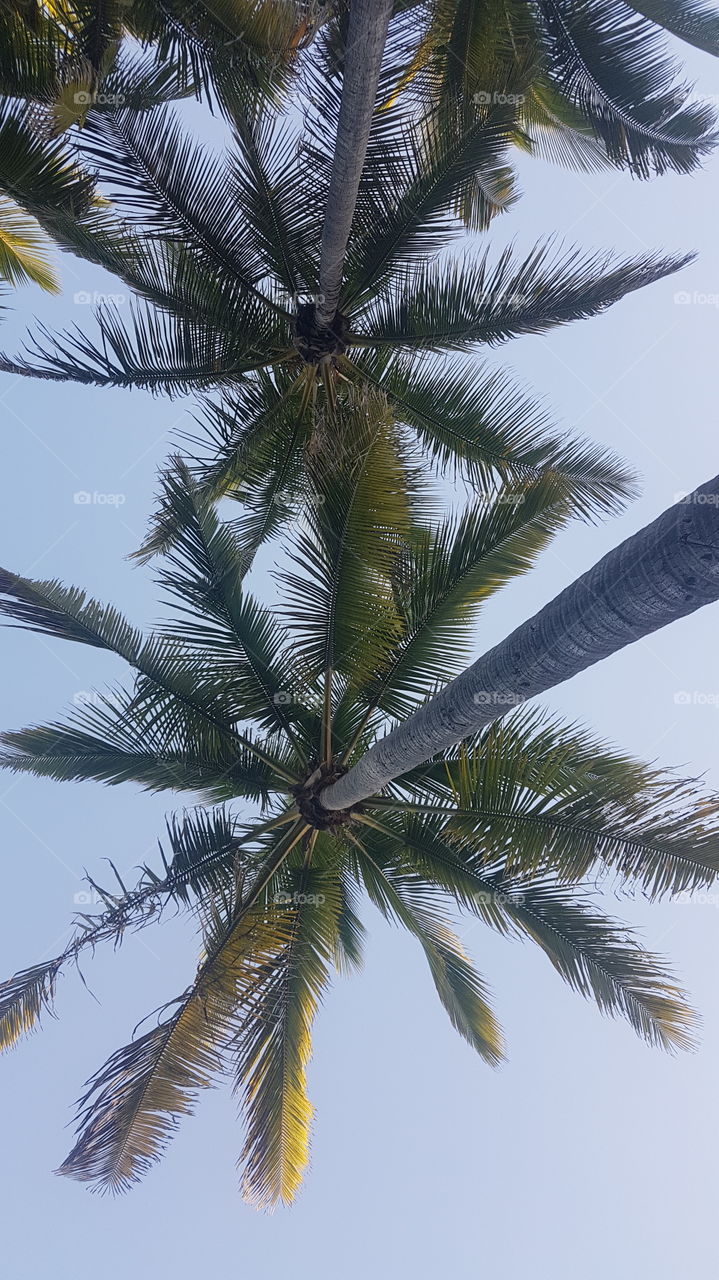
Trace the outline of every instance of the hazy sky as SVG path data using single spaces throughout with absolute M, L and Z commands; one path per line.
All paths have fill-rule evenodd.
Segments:
M 719 890 L 690 905 L 649 907 L 641 901 L 609 900 L 610 911 L 641 926 L 651 947 L 667 952 L 705 1018 L 700 1052 L 676 1060 L 644 1047 L 625 1024 L 610 1022 L 564 986 L 538 950 L 504 941 L 477 926 L 465 930 L 469 948 L 493 988 L 511 1056 L 503 1070 L 491 1072 L 456 1035 L 439 1005 L 417 947 L 365 910 L 370 936 L 365 971 L 334 986 L 318 1021 L 309 1090 L 317 1108 L 312 1166 L 295 1208 L 259 1216 L 240 1202 L 234 1165 L 243 1140 L 231 1096 L 221 1089 L 207 1094 L 146 1182 L 124 1199 L 101 1198 L 52 1173 L 70 1146 L 71 1104 L 84 1082 L 145 1014 L 184 988 L 194 969 L 197 941 L 182 921 L 145 932 L 84 966 L 95 999 L 72 974 L 60 984 L 58 1019 L 2 1061 L 0 1197 L 6 1216 L 1 1263 L 8 1280 L 231 1276 L 359 1280 L 367 1276 L 543 1278 L 554 1280 L 715 1280 L 714 1220 L 719 1186 L 716 1081 L 719 1064 Z M 609 549 L 718 469 L 717 410 L 719 264 L 716 159 L 701 175 L 639 184 L 616 172 L 589 178 L 526 160 L 521 167 L 525 197 L 491 234 L 498 246 L 515 237 L 522 247 L 553 231 L 584 248 L 698 250 L 698 262 L 682 274 L 632 296 L 602 317 L 498 349 L 489 359 L 517 371 L 566 424 L 623 454 L 643 475 L 644 495 L 625 516 L 598 528 L 572 526 L 544 556 L 536 571 L 494 600 L 477 635 L 479 655 Z M 125 558 L 139 543 L 152 505 L 156 469 L 192 406 L 125 392 L 4 379 L 0 382 L 4 446 L 0 509 L 0 564 L 33 577 L 58 577 L 114 602 L 141 624 L 155 616 L 152 570 L 134 568 Z M 0 830 L 5 866 L 0 961 L 2 977 L 55 952 L 65 939 L 84 867 L 100 875 L 104 856 L 128 870 L 152 855 L 174 798 L 91 784 L 74 785 L 0 777 Z M 545 702 L 635 753 L 719 783 L 716 742 L 719 729 L 718 613 L 712 607 L 577 677 Z M 92 650 L 6 629 L 0 635 L 2 727 L 50 719 L 80 693 L 120 675 L 120 662 Z M 53 303 L 29 288 L 14 295 L 2 342 L 9 348 L 31 315 L 83 324 L 91 312 L 75 292 L 119 293 L 122 287 L 91 267 L 63 259 L 64 299 Z M 710 59 L 684 52 L 705 93 L 717 93 L 719 79 Z M 115 503 L 74 503 L 77 492 L 119 496 Z

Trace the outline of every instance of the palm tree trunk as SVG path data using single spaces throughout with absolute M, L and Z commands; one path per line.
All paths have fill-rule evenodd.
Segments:
M 316 310 L 317 328 L 330 328 L 337 310 L 347 245 L 366 153 L 384 49 L 394 0 L 351 0 L 348 34 L 344 65 L 342 95 L 334 157 L 321 243 L 319 283 L 319 298 Z
M 322 806 L 330 810 L 345 810 L 376 793 L 390 781 L 492 722 L 512 707 L 560 683 L 641 638 L 719 598 L 719 475 L 692 493 L 612 551 L 506 639 L 481 658 L 367 752 L 345 776 L 321 793 Z

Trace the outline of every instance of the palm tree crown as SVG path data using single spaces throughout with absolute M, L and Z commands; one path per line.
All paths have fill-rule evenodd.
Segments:
M 98 340 L 85 329 L 53 336 L 41 331 L 31 342 L 34 359 L 2 357 L 0 367 L 13 373 L 177 394 L 200 392 L 204 427 L 196 473 L 213 498 L 228 493 L 241 497 L 254 522 L 247 553 L 307 494 L 307 454 L 346 433 L 354 402 L 372 400 L 399 463 L 419 448 L 439 465 L 453 464 L 476 488 L 551 471 L 559 499 L 569 499 L 582 515 L 610 512 L 632 492 L 632 477 L 613 456 L 558 432 L 541 408 L 496 370 L 462 362 L 464 353 L 598 313 L 631 291 L 674 271 L 688 259 L 648 254 L 627 261 L 544 242 L 524 257 L 508 249 L 493 262 L 487 253 L 438 259 L 440 246 L 463 230 L 452 209 L 480 165 L 488 172 L 500 162 L 508 137 L 502 107 L 461 134 L 430 129 L 388 152 L 384 129 L 400 126 L 402 111 L 376 116 L 350 238 L 339 307 L 330 329 L 316 324 L 319 253 L 333 158 L 327 142 L 340 109 L 339 84 L 317 80 L 321 133 L 311 121 L 302 136 L 291 123 L 266 114 L 237 134 L 224 166 L 190 141 L 169 111 L 107 113 L 89 122 L 82 137 L 83 166 L 60 144 L 41 143 L 18 108 L 6 108 L 0 131 L 7 189 L 66 247 L 118 274 L 140 298 L 129 319 L 110 307 L 98 310 Z M 163 549 L 173 532 L 161 511 L 147 550 Z M 110 188 L 117 211 L 98 206 L 92 169 Z
M 361 894 L 418 939 L 451 1022 L 490 1064 L 502 1058 L 502 1039 L 485 987 L 451 928 L 451 907 L 471 913 L 489 927 L 537 943 L 563 978 L 610 1015 L 623 1015 L 648 1042 L 676 1048 L 688 1042 L 692 1016 L 662 964 L 596 907 L 583 885 L 603 869 L 653 896 L 710 883 L 719 865 L 719 804 L 693 785 L 635 762 L 584 732 L 537 713 L 516 713 L 349 811 L 329 816 L 318 803 L 318 790 L 352 763 L 387 725 L 423 700 L 464 658 L 477 610 L 507 579 L 526 570 L 565 518 L 547 477 L 525 482 L 521 502 L 483 499 L 464 515 L 429 523 L 409 517 L 407 494 L 371 412 L 357 410 L 356 436 L 364 447 L 331 463 L 320 453 L 312 459 L 315 503 L 293 534 L 288 562 L 278 573 L 278 605 L 262 608 L 246 588 L 242 538 L 218 514 L 180 461 L 166 478 L 165 503 L 174 506 L 180 533 L 160 572 L 160 585 L 174 603 L 168 619 L 147 639 L 110 607 L 88 600 L 76 589 L 1 573 L 4 613 L 32 630 L 119 653 L 136 673 L 132 686 L 99 694 L 68 720 L 4 734 L 3 762 L 8 768 L 63 780 L 88 779 L 189 792 L 204 805 L 170 820 L 164 870 L 145 869 L 136 888 L 118 893 L 97 887 L 106 909 L 80 920 L 60 955 L 17 974 L 0 988 L 0 1041 L 10 1045 L 51 1006 L 60 970 L 104 939 L 117 939 L 158 919 L 168 902 L 191 910 L 202 934 L 203 955 L 196 977 L 154 1025 L 115 1053 L 90 1082 L 80 1105 L 78 1139 L 60 1172 L 115 1191 L 128 1187 L 162 1152 L 179 1115 L 192 1110 L 198 1091 L 229 1071 L 242 1099 L 245 1126 L 244 1191 L 250 1202 L 265 1206 L 294 1197 L 307 1160 L 311 1108 L 305 1089 L 312 1023 L 332 970 L 356 967 L 362 952 Z

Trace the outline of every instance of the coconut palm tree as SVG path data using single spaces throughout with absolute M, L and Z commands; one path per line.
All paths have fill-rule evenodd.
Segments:
M 307 457 L 318 448 L 337 446 L 353 417 L 344 404 L 371 398 L 396 449 L 423 450 L 438 465 L 454 464 L 474 488 L 549 470 L 555 474 L 559 499 L 569 495 L 582 514 L 611 511 L 632 489 L 631 477 L 615 458 L 559 433 L 539 406 L 493 368 L 461 360 L 465 353 L 601 311 L 627 293 L 675 270 L 686 260 L 649 254 L 623 261 L 543 242 L 526 255 L 508 249 L 493 262 L 487 253 L 439 259 L 436 252 L 463 228 L 450 210 L 481 164 L 488 173 L 501 159 L 507 136 L 500 116 L 463 135 L 459 150 L 449 134 L 408 138 L 399 155 L 371 136 L 347 257 L 339 308 L 330 330 L 316 322 L 321 240 L 341 100 L 331 88 L 316 104 L 326 126 L 321 135 L 309 124 L 299 156 L 297 128 L 265 117 L 237 136 L 224 165 L 192 143 L 166 107 L 141 116 L 131 112 L 108 113 L 89 121 L 82 138 L 83 167 L 61 143 L 41 142 L 18 110 L 7 108 L 0 120 L 0 149 L 5 187 L 64 246 L 117 274 L 139 296 L 135 309 L 102 308 L 96 313 L 98 337 L 86 328 L 32 339 L 32 355 L 0 359 L 4 371 L 89 384 L 145 388 L 169 395 L 220 392 L 203 401 L 204 456 L 198 459 L 198 474 L 214 498 L 230 492 L 251 504 L 253 523 L 247 554 L 307 492 Z M 112 191 L 114 211 L 92 205 L 92 166 Z M 161 511 L 148 549 L 164 546 L 172 530 Z
M 648 1042 L 671 1048 L 687 1044 L 692 1016 L 664 966 L 599 909 L 583 885 L 602 870 L 654 896 L 712 882 L 719 866 L 719 804 L 694 785 L 637 763 L 578 729 L 536 713 L 514 715 L 351 811 L 331 815 L 317 802 L 321 788 L 358 758 L 387 723 L 435 689 L 468 645 L 477 611 L 507 579 L 526 570 L 563 521 L 546 478 L 525 483 L 522 502 L 484 499 L 466 516 L 430 524 L 407 520 L 406 494 L 371 413 L 356 424 L 365 449 L 336 463 L 319 454 L 312 461 L 317 502 L 293 534 L 274 609 L 260 606 L 245 586 L 243 548 L 180 462 L 166 479 L 166 502 L 176 504 L 179 535 L 159 579 L 174 606 L 162 626 L 146 639 L 113 608 L 87 599 L 79 590 L 2 573 L 3 611 L 24 628 L 120 654 L 135 673 L 131 687 L 94 694 L 71 718 L 3 735 L 3 762 L 9 769 L 57 779 L 90 779 L 192 793 L 202 806 L 170 818 L 163 869 L 145 868 L 135 888 L 108 889 L 91 882 L 103 909 L 80 919 L 68 944 L 56 957 L 18 973 L 0 988 L 0 1042 L 10 1045 L 52 1006 L 60 972 L 104 940 L 115 941 L 160 918 L 169 903 L 191 911 L 201 931 L 203 954 L 196 976 L 153 1025 L 116 1052 L 91 1080 L 80 1104 L 78 1140 L 59 1172 L 115 1191 L 129 1187 L 161 1155 L 180 1115 L 193 1110 L 198 1092 L 224 1070 L 232 1076 L 245 1113 L 244 1194 L 262 1207 L 293 1198 L 306 1165 L 312 1108 L 305 1092 L 313 1019 L 333 969 L 353 969 L 362 959 L 361 894 L 420 942 L 440 999 L 457 1031 L 492 1065 L 502 1057 L 502 1041 L 483 978 L 475 971 L 450 923 L 456 907 L 503 934 L 534 940 L 566 982 L 612 1016 L 623 1015 Z
M 500 644 L 481 658 L 371 749 L 349 773 L 324 793 L 321 801 L 329 813 L 350 808 L 408 771 L 500 717 L 508 706 L 517 706 L 649 634 L 719 598 L 719 477 L 714 478 L 681 500 L 612 551 Z

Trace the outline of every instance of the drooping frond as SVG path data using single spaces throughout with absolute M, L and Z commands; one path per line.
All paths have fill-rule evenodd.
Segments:
M 423 450 L 429 450 L 442 468 L 451 468 L 485 492 L 495 489 L 498 478 L 506 482 L 552 472 L 559 494 L 566 493 L 574 513 L 589 519 L 596 513 L 613 512 L 635 493 L 635 479 L 624 463 L 606 451 L 557 431 L 542 406 L 534 403 L 498 370 L 484 372 L 474 359 L 471 367 L 455 360 L 431 360 L 426 352 L 399 354 L 386 361 L 369 353 L 353 360 L 362 375 L 381 387 L 398 419 L 416 432 Z
M 0 277 L 14 285 L 34 283 L 50 293 L 59 293 L 59 282 L 50 260 L 51 243 L 34 218 L 20 210 L 12 201 L 0 197 Z
M 688 87 L 677 82 L 675 64 L 668 58 L 657 31 L 622 0 L 595 0 L 574 5 L 565 0 L 540 0 L 540 8 L 549 37 L 548 54 L 551 78 L 588 119 L 615 164 L 628 167 L 641 178 L 671 170 L 685 174 L 697 168 L 703 155 L 715 144 L 715 114 L 707 103 L 691 102 Z
M 455 897 L 461 907 L 473 911 L 491 927 L 510 935 L 528 937 L 542 948 L 565 981 L 582 996 L 593 998 L 602 1012 L 613 1017 L 621 1016 L 650 1044 L 670 1050 L 689 1047 L 695 1019 L 681 991 L 660 960 L 644 950 L 624 926 L 606 917 L 577 887 L 564 885 L 548 874 L 524 877 L 507 874 L 501 862 L 484 864 L 466 859 L 461 848 L 438 837 L 426 818 L 415 816 L 388 823 L 383 815 L 381 823 L 371 820 L 369 843 L 393 837 L 405 854 L 400 866 L 409 864 L 413 871 Z
M 16 974 L 10 979 L 0 984 L 0 1051 L 6 1050 L 14 1045 L 20 1037 L 35 1028 L 43 1012 L 51 1010 L 58 967 L 57 960 L 53 959 Z
M 192 1113 L 198 1091 L 211 1085 L 223 1068 L 228 1041 L 236 1029 L 238 1008 L 246 988 L 251 990 L 262 977 L 265 966 L 273 966 L 285 947 L 288 933 L 287 918 L 271 903 L 244 912 L 240 906 L 216 921 L 205 958 L 191 987 L 180 997 L 173 1012 L 148 1031 L 115 1053 L 91 1080 L 79 1106 L 79 1138 L 58 1172 L 114 1192 L 127 1190 L 159 1158 L 176 1129 L 180 1115 Z
M 258 986 L 248 989 L 238 1008 L 239 1029 L 233 1051 L 236 1055 L 236 1075 L 247 1131 L 242 1156 L 244 1198 L 256 1207 L 266 1208 L 290 1202 L 297 1193 L 309 1158 L 309 1139 L 313 1110 L 306 1093 L 306 1072 L 311 1052 L 311 1030 L 318 1004 L 328 983 L 330 967 L 336 948 L 336 921 L 342 905 L 335 880 L 327 871 L 298 869 L 274 909 L 285 912 L 286 944 Z
M 420 876 L 398 870 L 387 848 L 380 853 L 381 863 L 367 850 L 364 831 L 361 837 L 352 836 L 360 875 L 370 898 L 387 918 L 394 919 L 416 937 L 424 950 L 439 997 L 454 1027 L 490 1065 L 497 1065 L 504 1056 L 501 1032 L 489 1005 L 486 987 L 467 957 L 459 940 L 448 926 L 445 912 L 436 892 Z

